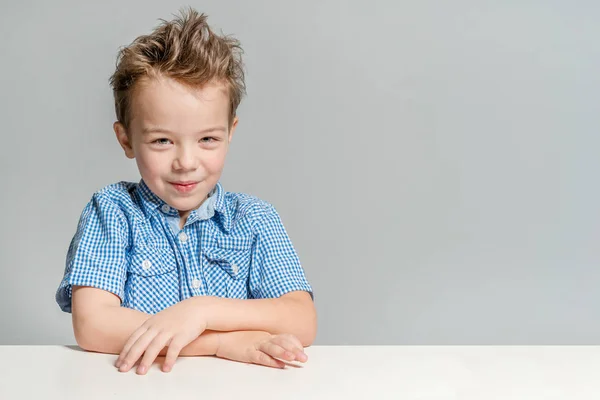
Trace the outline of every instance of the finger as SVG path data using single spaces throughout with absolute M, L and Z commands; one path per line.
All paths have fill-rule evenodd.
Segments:
M 147 331 L 146 327 L 142 326 L 135 331 L 133 333 L 129 338 L 120 353 L 115 365 L 117 368 L 121 367 L 123 361 L 126 357 L 134 343 Z
M 268 341 L 270 342 L 265 342 L 260 344 L 258 348 L 261 351 L 274 358 L 278 358 L 283 360 L 292 361 L 296 358 L 295 353 L 291 351 L 287 350 L 281 346 L 275 343 Z
M 129 371 L 141 356 L 149 345 L 154 339 L 157 336 L 158 332 L 154 330 L 149 329 L 135 342 L 124 359 L 122 364 L 119 369 L 121 372 L 125 372 Z
M 299 349 L 303 350 L 305 348 L 304 347 L 301 342 L 296 336 L 292 334 L 287 333 L 285 334 L 278 335 L 278 337 L 282 337 L 291 342 L 295 344 Z
M 174 365 L 181 351 L 186 345 L 179 337 L 175 337 L 169 344 L 168 347 L 167 352 L 164 363 L 162 368 L 163 372 L 170 372 Z
M 279 345 L 288 351 L 292 352 L 295 356 L 295 360 L 302 362 L 306 362 L 308 360 L 308 356 L 305 353 L 303 348 L 300 343 L 299 347 L 298 345 L 299 341 L 292 335 L 279 335 L 274 338 L 270 341 Z
M 141 361 L 136 371 L 137 374 L 144 375 L 148 370 L 160 352 L 167 344 L 171 340 L 172 336 L 170 333 L 162 333 L 157 335 L 154 339 L 149 345 L 145 351 Z
M 253 352 L 251 358 L 252 363 L 266 366 L 268 367 L 279 368 L 281 369 L 285 367 L 285 364 L 281 361 L 275 359 L 263 352 L 258 350 Z
M 284 338 L 289 341 L 293 343 L 297 346 L 296 355 L 296 359 L 299 361 L 304 362 L 308 361 L 308 357 L 304 350 L 304 347 L 302 343 L 297 337 L 297 336 L 290 334 L 283 334 Z

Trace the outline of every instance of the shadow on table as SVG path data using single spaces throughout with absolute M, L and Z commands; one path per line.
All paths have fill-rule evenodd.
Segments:
M 64 347 L 69 349 L 72 350 L 81 352 L 85 352 L 86 351 L 76 345 L 65 345 Z

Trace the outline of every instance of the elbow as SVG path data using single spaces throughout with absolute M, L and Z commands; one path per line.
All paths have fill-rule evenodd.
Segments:
M 302 327 L 299 327 L 298 338 L 304 347 L 308 347 L 312 345 L 316 337 L 317 331 L 317 316 L 316 311 L 313 305 L 311 303 L 310 309 L 306 313 L 306 318 L 303 319 Z
M 120 306 L 120 301 L 112 294 L 97 288 L 74 286 L 72 294 L 72 323 L 75 339 L 79 347 L 83 350 L 104 353 L 113 352 L 115 345 L 114 335 L 115 327 L 118 332 L 118 327 L 110 326 L 114 324 L 119 325 L 118 314 L 112 312 L 113 308 Z
M 83 350 L 90 352 L 92 352 L 96 351 L 96 349 L 93 343 L 85 337 L 80 335 L 76 335 L 75 337 L 77 345 Z
M 93 330 L 88 321 L 80 316 L 76 316 L 74 313 L 73 318 L 73 329 L 76 342 L 79 347 L 84 350 L 94 352 L 98 351 L 98 344 L 95 337 Z
M 316 326 L 315 329 L 309 331 L 307 328 L 306 332 L 302 332 L 298 337 L 303 347 L 310 347 L 313 343 L 315 339 L 316 335 Z
M 313 344 L 317 333 L 317 312 L 313 301 L 308 293 L 303 292 L 291 293 L 285 296 L 281 304 L 285 304 L 288 314 L 291 318 L 288 321 L 287 329 L 283 330 L 296 336 L 304 347 L 308 347 Z

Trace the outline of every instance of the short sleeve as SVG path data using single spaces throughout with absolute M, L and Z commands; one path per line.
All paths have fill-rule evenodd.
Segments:
M 84 209 L 81 215 L 76 232 L 69 246 L 63 278 L 56 293 L 56 300 L 61 309 L 66 312 L 71 312 L 71 298 L 73 285 L 94 287 L 111 292 L 123 299 L 127 266 L 128 226 L 122 210 L 111 200 L 96 193 Z
M 253 298 L 277 298 L 289 292 L 296 291 L 307 291 L 313 296 L 312 289 L 307 280 L 297 254 L 277 212 L 273 207 L 269 206 L 266 214 L 259 223 L 257 236 L 250 273 L 249 285 L 250 293 Z

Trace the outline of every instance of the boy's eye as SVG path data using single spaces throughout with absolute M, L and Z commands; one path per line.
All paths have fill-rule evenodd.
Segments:
M 166 145 L 170 144 L 170 140 L 165 138 L 161 138 L 154 140 L 152 143 L 160 145 Z
M 200 140 L 200 141 L 204 143 L 211 143 L 216 141 L 216 138 L 212 137 L 205 137 Z

